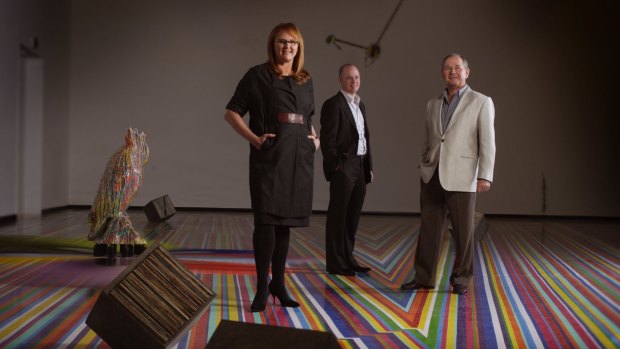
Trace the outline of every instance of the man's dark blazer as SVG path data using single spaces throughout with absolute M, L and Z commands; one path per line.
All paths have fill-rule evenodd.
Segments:
M 320 121 L 321 125 L 320 136 L 323 159 L 323 168 L 326 179 L 330 181 L 333 174 L 338 170 L 342 168 L 342 164 L 346 159 L 357 155 L 357 150 L 359 138 L 354 118 L 350 108 L 346 99 L 342 92 L 338 92 L 336 95 L 325 101 L 322 107 Z M 372 164 L 370 146 L 370 138 L 367 124 L 365 106 L 360 101 L 360 107 L 364 120 L 365 137 L 367 145 L 367 149 L 364 166 L 366 183 L 370 183 L 371 179 Z

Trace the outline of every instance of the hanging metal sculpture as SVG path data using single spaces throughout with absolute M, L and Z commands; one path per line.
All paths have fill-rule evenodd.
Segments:
M 381 49 L 380 42 L 398 11 L 404 0 L 400 0 L 383 30 L 377 41 L 369 46 L 365 46 L 347 41 L 338 38 L 334 35 L 329 35 L 326 40 L 327 44 L 333 45 L 339 49 L 341 49 L 339 43 L 348 45 L 359 48 L 365 50 L 365 65 L 368 66 L 375 62 L 379 58 L 381 54 Z

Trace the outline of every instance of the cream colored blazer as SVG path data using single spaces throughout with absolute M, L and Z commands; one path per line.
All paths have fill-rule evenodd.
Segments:
M 494 125 L 494 105 L 491 98 L 468 88 L 463 94 L 459 103 L 445 132 L 441 133 L 441 110 L 443 99 L 441 95 L 429 101 L 427 105 L 426 124 L 426 137 L 419 167 L 422 179 L 425 183 L 429 182 L 437 167 L 439 166 L 439 176 L 442 187 L 448 191 L 475 192 L 478 177 L 493 182 L 493 171 L 496 151 Z

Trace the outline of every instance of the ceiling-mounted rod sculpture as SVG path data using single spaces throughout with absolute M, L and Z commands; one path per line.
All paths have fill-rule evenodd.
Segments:
M 365 65 L 368 66 L 372 64 L 376 60 L 380 57 L 381 51 L 380 42 L 398 11 L 404 0 L 400 0 L 383 30 L 377 41 L 369 46 L 365 46 L 347 41 L 337 38 L 334 34 L 327 36 L 326 42 L 331 45 L 332 44 L 339 49 L 342 47 L 337 43 L 349 45 L 355 47 L 365 50 Z

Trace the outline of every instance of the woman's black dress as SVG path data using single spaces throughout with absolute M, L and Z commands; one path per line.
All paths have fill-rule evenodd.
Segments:
M 314 101 L 312 80 L 308 80 L 305 84 L 299 85 L 290 77 L 280 78 L 270 70 L 266 64 L 252 67 L 240 81 L 233 96 L 225 108 L 244 116 L 248 111 L 250 116 L 249 127 L 258 136 L 271 132 L 277 137 L 267 139 L 259 151 L 250 144 L 250 190 L 252 207 L 254 214 L 255 224 L 267 224 L 291 226 L 307 226 L 312 211 L 314 147 L 314 142 L 307 136 L 311 134 L 311 118 L 314 113 Z M 278 122 L 279 113 L 294 113 L 304 115 L 304 124 Z

